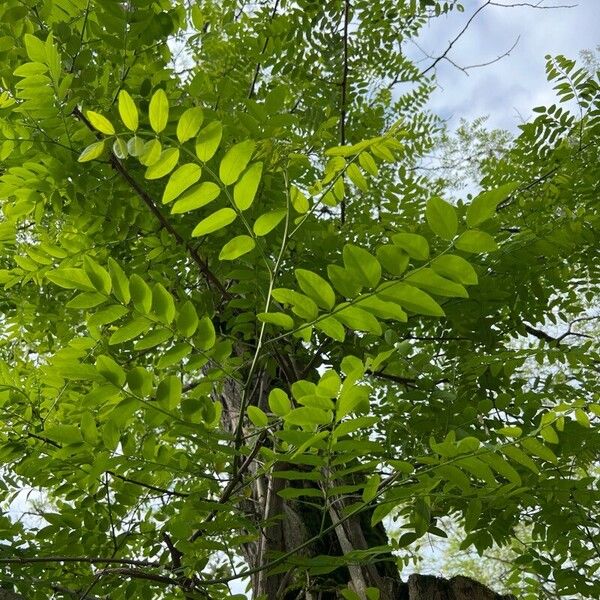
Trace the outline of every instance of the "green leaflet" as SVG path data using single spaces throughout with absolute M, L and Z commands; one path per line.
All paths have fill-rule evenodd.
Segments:
M 251 140 L 246 140 L 235 145 L 227 151 L 220 163 L 219 170 L 219 177 L 224 185 L 230 185 L 236 182 L 241 174 L 246 168 L 255 149 L 255 142 Z
M 244 235 L 240 235 L 227 242 L 223 247 L 219 255 L 219 260 L 234 260 L 253 250 L 255 246 L 255 241 L 250 236 Z
M 137 274 L 133 274 L 130 278 L 129 283 L 131 298 L 137 309 L 144 313 L 149 313 L 152 305 L 152 291 L 145 281 L 139 276 Z
M 140 163 L 145 166 L 149 167 L 157 163 L 161 157 L 162 146 L 159 140 L 154 139 L 144 143 L 140 150 L 138 147 L 132 155 L 139 155 Z M 141 140 L 136 136 L 133 140 Z
M 95 365 L 98 372 L 101 375 L 111 383 L 119 387 L 124 385 L 126 377 L 124 370 L 109 356 L 105 355 L 101 355 L 97 357 Z
M 513 192 L 519 187 L 519 183 L 515 182 L 511 182 L 503 185 L 495 189 L 483 192 L 473 199 L 467 210 L 466 219 L 468 227 L 472 228 L 477 226 L 489 219 L 493 217 L 499 204 L 505 200 Z
M 129 93 L 125 90 L 120 90 L 118 98 L 118 108 L 121 119 L 123 123 L 130 131 L 135 132 L 138 128 L 139 121 L 138 112 L 136 105 Z
M 345 338 L 345 330 L 343 325 L 337 320 L 333 317 L 326 317 L 318 320 L 315 324 L 316 328 L 324 333 L 329 337 L 337 341 L 343 342 Z
M 443 310 L 439 304 L 425 292 L 415 287 L 402 282 L 386 282 L 379 286 L 378 290 L 378 294 L 381 298 L 392 302 L 396 302 L 406 309 L 419 314 L 439 317 L 445 314 Z
M 79 309 L 85 309 L 92 308 L 106 302 L 107 298 L 102 294 L 94 292 L 83 292 L 65 304 L 66 308 Z
M 89 256 L 84 256 L 84 269 L 92 284 L 96 289 L 98 291 L 106 295 L 111 294 L 112 285 L 112 281 L 108 272 Z
M 107 135 L 114 135 L 115 131 L 114 127 L 110 121 L 105 117 L 97 112 L 91 111 L 86 111 L 85 115 L 92 126 L 98 131 Z
M 259 408 L 252 405 L 247 407 L 247 415 L 249 419 L 255 427 L 265 427 L 268 423 L 268 418 L 266 414 Z
M 302 318 L 308 321 L 311 321 L 317 318 L 318 312 L 317 304 L 309 297 L 293 290 L 284 288 L 277 288 L 272 291 L 273 298 L 279 303 L 291 305 L 293 312 Z
M 130 341 L 131 340 L 138 337 L 146 332 L 151 326 L 152 322 L 142 316 L 131 321 L 120 327 L 113 333 L 109 339 L 109 345 L 115 345 Z
M 468 294 L 465 288 L 461 285 L 445 278 L 439 275 L 432 268 L 423 268 L 407 275 L 404 282 L 415 286 L 433 294 L 446 297 L 456 297 L 467 298 Z
M 171 211 L 172 214 L 179 214 L 191 211 L 206 205 L 216 199 L 221 192 L 221 188 L 212 182 L 203 182 L 192 187 L 181 196 L 173 205 Z
M 105 141 L 103 140 L 91 144 L 84 149 L 78 158 L 78 162 L 88 162 L 100 157 L 103 153 L 105 148 Z
M 320 276 L 310 271 L 303 269 L 295 269 L 295 275 L 301 289 L 320 306 L 327 310 L 331 310 L 335 303 L 335 294 L 329 283 Z
M 309 202 L 306 196 L 295 186 L 291 186 L 289 193 L 290 195 L 290 201 L 295 211 L 301 214 L 305 214 L 309 210 L 310 206 Z
M 346 244 L 343 249 L 343 258 L 345 267 L 350 276 L 357 279 L 363 286 L 374 288 L 379 283 L 381 276 L 381 267 L 377 259 L 364 249 L 350 244 Z
M 279 210 L 274 210 L 266 213 L 258 217 L 253 226 L 254 233 L 258 236 L 264 236 L 271 232 L 286 216 L 286 210 L 281 209 Z
M 119 264 L 110 257 L 108 259 L 108 266 L 112 284 L 112 290 L 115 297 L 123 304 L 128 304 L 131 298 L 129 287 L 129 281 Z
M 290 330 L 294 328 L 294 322 L 292 318 L 288 315 L 284 313 L 278 312 L 271 312 L 267 313 L 263 312 L 256 315 L 260 322 L 272 324 L 285 329 Z
M 146 350 L 157 346 L 166 342 L 172 337 L 172 333 L 168 328 L 158 327 L 134 343 L 134 350 L 139 351 Z
M 169 115 L 169 101 L 164 89 L 159 89 L 154 92 L 149 104 L 149 119 L 152 129 L 157 133 L 163 132 L 167 124 Z
M 196 136 L 202 124 L 204 117 L 202 107 L 193 107 L 187 109 L 180 118 L 177 125 L 176 134 L 179 142 L 183 143 Z
M 298 425 L 304 427 L 311 427 L 318 425 L 325 425 L 330 423 L 333 417 L 331 412 L 316 408 L 310 407 L 301 407 L 292 410 L 284 416 L 284 420 L 291 425 Z
M 208 316 L 203 316 L 198 323 L 196 334 L 197 342 L 197 347 L 201 350 L 209 350 L 215 346 L 216 338 L 216 334 L 214 326 L 211 320 Z
M 263 167 L 263 162 L 257 162 L 250 165 L 234 188 L 234 201 L 238 209 L 242 211 L 247 210 L 252 205 L 259 186 Z
M 84 291 L 96 291 L 95 287 L 92 283 L 87 274 L 83 269 L 71 268 L 60 268 L 46 273 L 46 278 L 53 283 L 63 288 L 70 289 L 76 289 Z
M 432 261 L 431 266 L 435 272 L 456 282 L 465 285 L 476 285 L 478 282 L 477 274 L 471 264 L 461 257 L 447 254 L 437 257 Z
M 349 164 L 346 170 L 346 174 L 355 186 L 360 190 L 364 192 L 368 192 L 368 185 L 366 180 L 363 174 L 355 162 Z
M 458 220 L 455 209 L 451 204 L 436 196 L 434 196 L 428 201 L 425 213 L 428 225 L 435 234 L 445 240 L 452 240 L 456 235 L 458 227 Z
M 460 250 L 471 253 L 487 253 L 495 251 L 498 247 L 492 236 L 485 232 L 474 229 L 463 232 L 455 243 L 455 247 Z
M 177 198 L 186 190 L 198 181 L 201 175 L 201 167 L 193 163 L 187 163 L 176 169 L 171 175 L 164 191 L 162 199 L 163 204 L 167 204 Z
M 427 241 L 424 237 L 417 234 L 405 233 L 400 233 L 392 236 L 393 243 L 403 249 L 410 257 L 423 262 L 429 258 L 429 245 Z
M 219 121 L 214 121 L 202 129 L 199 133 L 196 140 L 195 149 L 196 155 L 202 162 L 206 162 L 212 158 L 217 150 L 220 144 L 222 136 L 222 125 Z
M 152 294 L 152 312 L 164 323 L 168 325 L 172 322 L 175 316 L 175 305 L 173 297 L 164 287 L 162 284 L 158 283 L 153 287 Z
M 344 303 L 337 306 L 334 315 L 335 319 L 339 321 L 351 329 L 358 331 L 367 332 L 376 335 L 382 335 L 381 325 L 375 316 L 365 310 L 356 306 L 350 305 Z
M 343 296 L 349 298 L 353 298 L 359 294 L 362 289 L 360 282 L 348 271 L 344 268 L 337 265 L 328 265 L 327 270 L 328 277 L 336 290 Z
M 197 237 L 209 234 L 219 230 L 231 224 L 236 219 L 237 215 L 233 209 L 227 207 L 218 210 L 204 219 L 196 226 L 192 232 L 192 237 Z
M 376 255 L 379 262 L 384 269 L 391 274 L 397 276 L 401 275 L 406 269 L 409 263 L 409 256 L 400 247 L 393 245 L 384 245 L 377 248 Z
M 144 367 L 134 367 L 133 369 L 129 370 L 126 376 L 127 385 L 132 392 L 142 397 L 148 396 L 151 394 L 153 387 L 153 379 L 151 374 Z
M 195 333 L 199 323 L 199 321 L 195 307 L 190 301 L 186 301 L 182 306 L 179 311 L 176 323 L 179 332 L 186 337 L 191 337 Z
M 274 414 L 281 417 L 287 415 L 291 409 L 291 403 L 286 393 L 279 388 L 273 388 L 269 394 L 268 399 L 269 408 Z
M 386 320 L 389 319 L 393 319 L 400 322 L 406 322 L 408 317 L 402 308 L 396 303 L 383 300 L 376 295 L 367 295 L 363 298 L 359 298 L 355 305 L 359 308 L 363 309 L 371 313 L 378 318 Z
M 175 376 L 168 376 L 162 380 L 157 387 L 156 394 L 156 400 L 160 406 L 171 411 L 178 407 L 180 401 L 182 390 L 181 380 Z
M 179 159 L 179 149 L 175 148 L 170 148 L 161 152 L 160 156 L 157 161 L 152 164 L 147 169 L 144 176 L 147 179 L 152 180 L 162 178 L 171 172 L 177 164 Z

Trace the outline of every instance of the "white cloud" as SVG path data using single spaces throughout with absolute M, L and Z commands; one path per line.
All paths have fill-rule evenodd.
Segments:
M 457 64 L 463 66 L 489 61 L 507 51 L 519 36 L 519 43 L 510 54 L 490 66 L 470 70 L 468 76 L 443 59 L 436 68 L 439 86 L 432 98 L 430 105 L 434 112 L 456 124 L 461 117 L 470 118 L 489 114 L 489 126 L 505 128 L 514 131 L 523 118 L 529 118 L 533 107 L 554 102 L 554 93 L 545 76 L 545 54 L 563 54 L 571 58 L 578 58 L 580 50 L 595 48 L 599 42 L 600 0 L 579 0 L 574 8 L 538 9 L 527 7 L 501 8 L 497 6 L 486 6 L 476 17 L 463 37 L 455 45 L 448 56 Z M 449 42 L 462 28 L 473 12 L 483 4 L 485 0 L 465 0 L 465 12 L 433 20 L 418 39 L 418 44 L 432 56 L 437 56 L 445 50 Z M 413 58 L 422 60 L 423 54 L 413 45 L 407 49 Z M 545 0 L 544 6 L 576 3 L 569 0 Z M 496 0 L 504 4 L 520 4 L 525 0 Z M 431 63 L 431 58 L 419 63 L 424 66 Z

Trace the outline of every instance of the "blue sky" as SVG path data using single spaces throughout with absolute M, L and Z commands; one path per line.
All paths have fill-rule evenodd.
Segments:
M 439 87 L 434 94 L 430 105 L 433 111 L 449 121 L 451 126 L 456 125 L 461 117 L 470 118 L 489 114 L 488 126 L 515 130 L 520 122 L 531 117 L 533 107 L 554 102 L 552 87 L 545 79 L 545 54 L 563 54 L 571 58 L 578 58 L 580 50 L 595 48 L 600 42 L 600 0 L 544 0 L 540 6 L 576 5 L 572 8 L 541 9 L 524 6 L 506 8 L 487 6 L 478 15 L 462 38 L 455 45 L 448 56 L 460 66 L 489 61 L 506 52 L 519 37 L 519 42 L 509 55 L 491 66 L 470 70 L 468 76 L 446 61 L 441 61 L 437 68 Z M 433 57 L 441 54 L 451 40 L 462 28 L 472 13 L 484 4 L 486 0 L 464 0 L 465 12 L 435 19 L 424 30 L 418 41 L 420 47 Z M 423 67 L 431 63 L 415 45 L 409 44 L 408 51 L 413 59 L 423 59 Z M 535 4 L 540 0 L 494 0 L 498 4 Z

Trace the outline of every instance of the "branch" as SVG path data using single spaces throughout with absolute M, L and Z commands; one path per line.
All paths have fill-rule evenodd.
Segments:
M 162 568 L 162 565 L 151 561 L 134 559 L 106 558 L 101 557 L 69 556 L 50 556 L 46 557 L 22 557 L 0 558 L 0 564 L 21 564 L 25 565 L 39 563 L 54 563 L 58 562 L 67 563 L 108 564 L 117 564 L 158 568 Z
M 252 82 L 249 90 L 248 97 L 250 99 L 254 96 L 255 88 L 260 70 L 261 65 L 260 60 L 256 66 Z M 276 0 L 269 20 L 269 24 L 271 24 L 275 16 L 278 9 L 279 4 L 279 0 Z M 262 56 L 266 50 L 269 40 L 269 36 L 267 35 L 264 42 L 263 47 L 261 51 L 260 56 Z
M 268 432 L 264 429 L 259 436 L 252 450 L 238 470 L 235 476 L 228 483 L 218 501 L 218 504 L 225 504 L 236 490 L 238 483 L 240 483 L 245 473 L 260 450 Z M 203 532 L 203 528 L 199 528 L 190 536 L 189 541 L 193 542 L 201 536 Z M 217 510 L 213 510 L 207 517 L 204 524 L 210 523 L 217 514 Z
M 142 579 L 152 581 L 166 585 L 179 586 L 179 582 L 176 580 L 169 577 L 149 573 L 137 569 L 121 567 L 119 568 L 113 568 L 103 569 L 96 572 L 96 577 L 100 578 L 101 577 L 113 575 L 124 575 L 124 576 L 136 579 Z
M 340 132 L 340 145 L 344 146 L 346 142 L 346 117 L 347 87 L 349 70 L 348 59 L 348 44 L 349 32 L 350 10 L 350 0 L 344 0 L 343 29 L 343 64 L 341 86 Z M 346 210 L 345 196 L 341 201 L 341 213 L 340 217 L 341 225 L 345 224 Z
M 459 39 L 464 35 L 471 24 L 478 14 L 491 4 L 491 0 L 487 0 L 484 4 L 479 7 L 471 16 L 461 30 L 449 43 L 449 44 L 443 53 L 434 59 L 432 63 L 423 71 L 422 70 L 421 75 L 425 75 L 426 73 L 435 68 L 440 61 L 446 59 L 448 54 Z
M 189 494 L 172 490 L 165 489 L 154 485 L 145 483 L 138 480 L 132 479 L 114 472 L 112 471 L 105 471 L 110 475 L 122 481 L 143 487 L 161 494 L 175 497 L 186 498 L 190 495 Z
M 197 264 L 209 285 L 213 285 L 220 291 L 224 298 L 231 298 L 229 293 L 209 268 L 207 262 L 199 255 L 197 251 L 190 243 L 186 241 L 161 212 L 153 199 L 128 172 L 113 152 L 111 151 L 109 155 L 109 161 L 111 166 L 130 186 L 155 216 L 165 230 L 167 230 L 176 241 L 185 248 L 195 263 Z M 86 125 L 90 131 L 95 131 L 92 125 L 78 107 L 74 107 L 72 114 Z

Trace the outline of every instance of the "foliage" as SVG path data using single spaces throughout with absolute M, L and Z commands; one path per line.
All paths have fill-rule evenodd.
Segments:
M 2 496 L 8 506 L 23 489 L 43 490 L 49 505 L 33 519 L 1 518 L 3 582 L 30 598 L 65 597 L 156 598 L 230 598 L 229 583 L 249 577 L 257 597 L 290 590 L 293 597 L 319 589 L 351 599 L 358 581 L 381 575 L 381 566 L 407 558 L 404 548 L 427 534 L 443 536 L 441 517 L 453 515 L 465 525 L 462 549 L 505 546 L 518 527 L 531 527 L 532 542 L 514 558 L 523 568 L 551 580 L 561 594 L 598 598 L 598 453 L 599 447 L 598 344 L 578 327 L 596 314 L 599 271 L 598 141 L 600 112 L 598 79 L 563 57 L 548 60 L 548 76 L 556 85 L 559 104 L 542 109 L 507 151 L 482 163 L 482 192 L 470 202 L 449 203 L 443 179 L 430 180 L 416 169 L 436 142 L 439 124 L 423 107 L 433 83 L 406 59 L 398 42 L 416 35 L 429 18 L 458 7 L 457 2 L 305 1 L 247 5 L 226 1 L 7 0 L 0 7 L 0 175 L 2 266 L 0 373 Z M 391 515 L 405 532 L 388 542 L 377 524 Z M 387 597 L 369 584 L 367 598 Z M 353 543 L 358 523 L 363 545 Z

